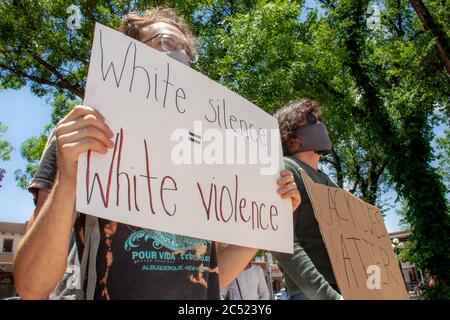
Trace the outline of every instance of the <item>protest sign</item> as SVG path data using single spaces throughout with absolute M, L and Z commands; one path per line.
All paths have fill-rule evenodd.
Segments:
M 391 242 L 382 217 L 378 208 L 363 201 L 346 190 L 327 186 L 313 182 L 304 170 L 300 170 L 301 175 L 309 196 L 330 260 L 335 277 L 344 299 L 408 299 L 408 295 L 400 269 L 398 261 L 394 254 Z
M 196 71 L 140 42 L 102 25 L 96 24 L 85 96 L 84 104 L 98 110 L 114 133 L 114 147 L 105 155 L 89 152 L 80 156 L 78 167 L 76 209 L 80 212 L 130 225 L 204 239 L 283 252 L 292 252 L 293 242 L 292 209 L 290 201 L 277 195 L 277 180 L 283 164 L 277 120 L 250 102 Z

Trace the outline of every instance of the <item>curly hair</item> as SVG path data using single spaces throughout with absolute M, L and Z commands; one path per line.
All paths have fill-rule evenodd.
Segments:
M 198 53 L 198 43 L 188 24 L 183 17 L 181 17 L 176 13 L 174 9 L 161 7 L 157 7 L 146 11 L 142 14 L 135 12 L 130 12 L 123 17 L 119 31 L 135 39 L 139 38 L 141 29 L 142 29 L 152 24 L 160 22 L 164 22 L 172 25 L 179 29 L 185 36 L 188 42 L 189 47 L 194 55 Z
M 278 110 L 273 116 L 278 119 L 283 152 L 284 155 L 291 155 L 290 147 L 294 139 L 298 139 L 295 133 L 295 131 L 304 120 L 310 121 L 311 117 L 316 118 L 320 121 L 321 107 L 318 102 L 307 98 L 302 98 L 302 99 L 289 102 Z

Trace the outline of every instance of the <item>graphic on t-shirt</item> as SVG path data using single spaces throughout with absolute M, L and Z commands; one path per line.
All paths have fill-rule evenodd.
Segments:
M 149 239 L 153 239 L 152 245 L 154 249 L 159 249 L 164 246 L 172 251 L 176 254 L 181 253 L 192 250 L 196 251 L 197 256 L 201 256 L 205 252 L 207 245 L 212 241 L 201 240 L 194 238 L 183 236 L 157 231 L 144 229 L 133 233 L 129 236 L 126 242 L 124 247 L 126 251 L 130 251 L 131 249 L 140 247 L 142 238 L 146 243 Z
M 111 221 L 106 221 L 102 227 L 106 252 L 104 262 L 101 267 L 99 280 L 101 298 L 110 300 L 112 292 L 114 297 L 120 296 L 121 293 L 116 291 L 120 286 L 122 279 L 140 284 L 150 283 L 156 285 L 164 285 L 174 280 L 184 289 L 198 294 L 209 287 L 209 274 L 213 273 L 218 274 L 216 262 L 211 260 L 213 242 L 159 231 L 138 228 Z M 117 275 L 118 270 L 130 270 L 125 277 Z
M 207 283 L 203 276 L 205 272 L 219 272 L 216 270 L 210 270 L 208 266 L 210 262 L 210 252 L 207 251 L 213 242 L 154 230 L 144 229 L 132 232 L 125 242 L 124 247 L 125 251 L 130 252 L 133 263 L 142 265 L 142 271 L 182 271 L 193 272 L 188 275 L 188 278 L 191 283 L 198 284 L 207 287 Z

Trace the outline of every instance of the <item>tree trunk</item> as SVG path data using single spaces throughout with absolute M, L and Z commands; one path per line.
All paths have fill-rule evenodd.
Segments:
M 341 188 L 343 188 L 343 175 L 342 166 L 341 162 L 340 157 L 337 153 L 333 147 L 331 151 L 331 152 L 333 159 L 333 165 L 335 169 L 336 173 L 336 177 L 338 186 Z
M 439 56 L 444 64 L 446 70 L 449 76 L 450 74 L 450 50 L 449 41 L 446 36 L 443 30 L 436 24 L 422 0 L 410 0 L 412 7 L 413 7 L 426 31 L 429 31 L 436 40 L 436 49 Z

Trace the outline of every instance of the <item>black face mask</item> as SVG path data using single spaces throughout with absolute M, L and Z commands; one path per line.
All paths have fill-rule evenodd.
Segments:
M 316 123 L 303 125 L 299 127 L 295 130 L 296 135 L 302 142 L 301 146 L 297 152 L 313 151 L 319 154 L 323 155 L 327 154 L 331 152 L 331 142 L 329 138 L 328 133 L 326 128 L 322 122 L 317 121 Z

